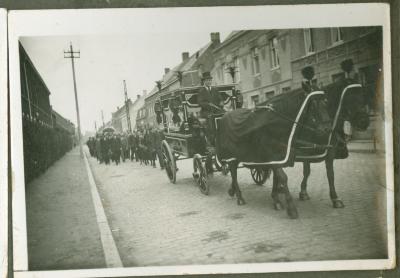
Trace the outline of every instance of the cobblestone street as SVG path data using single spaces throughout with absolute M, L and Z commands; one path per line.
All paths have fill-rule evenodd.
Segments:
M 192 160 L 178 161 L 177 184 L 171 184 L 164 171 L 129 161 L 118 166 L 99 164 L 94 158 L 89 158 L 90 163 L 113 235 L 124 266 L 150 266 L 200 264 L 326 260 L 363 259 L 380 259 L 386 257 L 385 212 L 385 202 L 384 171 L 378 167 L 384 163 L 383 158 L 375 154 L 351 153 L 348 159 L 335 161 L 335 181 L 338 194 L 345 204 L 345 209 L 333 209 L 329 197 L 325 168 L 324 163 L 312 164 L 309 182 L 309 193 L 311 200 L 303 202 L 298 200 L 302 171 L 302 164 L 286 169 L 289 179 L 289 186 L 299 212 L 299 220 L 290 220 L 285 211 L 274 211 L 270 197 L 272 180 L 268 180 L 264 186 L 258 186 L 253 182 L 248 169 L 240 169 L 238 173 L 240 186 L 247 204 L 241 207 L 227 193 L 230 183 L 230 176 L 224 176 L 220 173 L 216 173 L 209 180 L 211 187 L 209 196 L 202 195 L 192 179 Z

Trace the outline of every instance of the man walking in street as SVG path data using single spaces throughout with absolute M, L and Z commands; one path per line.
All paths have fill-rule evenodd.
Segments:
M 137 146 L 136 139 L 136 132 L 130 132 L 128 136 L 128 144 L 130 151 L 130 159 L 132 162 L 135 157 L 136 159 L 136 161 L 138 161 L 137 154 L 137 149 L 136 151 Z
M 125 159 L 129 159 L 129 152 L 130 150 L 128 142 L 128 135 L 127 133 L 123 133 L 121 137 L 121 151 L 122 161 L 125 162 Z

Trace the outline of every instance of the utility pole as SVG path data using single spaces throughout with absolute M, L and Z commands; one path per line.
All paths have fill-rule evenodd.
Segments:
M 102 118 L 103 130 L 105 126 L 104 117 L 103 110 L 101 110 L 101 116 Z
M 129 133 L 133 132 L 132 131 L 130 118 L 129 107 L 127 91 L 126 82 L 127 81 L 123 80 L 124 86 L 125 103 L 127 121 L 127 125 Z
M 95 120 L 94 124 L 95 128 L 95 132 L 97 133 L 97 124 Z
M 72 43 L 70 43 L 70 50 L 68 51 L 64 51 L 64 58 L 66 58 L 71 59 L 72 71 L 73 75 L 73 79 L 75 98 L 76 110 L 77 116 L 78 136 L 79 145 L 81 158 L 83 158 L 83 150 L 81 137 L 80 118 L 78 101 L 77 90 L 76 82 L 75 71 L 74 59 L 79 58 L 80 58 L 80 51 L 74 51 L 73 48 Z

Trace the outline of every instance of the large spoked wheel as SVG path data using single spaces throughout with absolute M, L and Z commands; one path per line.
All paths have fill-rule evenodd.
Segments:
M 176 181 L 176 165 L 174 156 L 170 147 L 166 140 L 163 140 L 162 143 L 162 156 L 164 164 L 165 170 L 169 179 L 171 183 L 175 183 Z
M 258 185 L 263 185 L 267 179 L 268 177 L 267 171 L 263 169 L 259 168 L 252 168 L 251 170 L 250 168 L 252 179 L 253 177 L 254 182 Z
M 209 193 L 209 185 L 207 181 L 207 172 L 205 166 L 202 161 L 202 158 L 200 154 L 195 154 L 193 158 L 193 165 L 194 171 L 193 176 L 200 190 L 204 195 L 208 195 Z

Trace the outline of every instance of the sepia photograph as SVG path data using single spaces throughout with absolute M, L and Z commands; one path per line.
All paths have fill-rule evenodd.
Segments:
M 8 269 L 8 177 L 8 168 L 7 164 L 8 160 L 8 141 L 7 139 L 8 133 L 7 112 L 8 114 L 7 99 L 8 86 L 7 49 L 7 13 L 5 9 L 0 9 L 0 277 L 7 277 Z
M 394 267 L 394 203 L 389 8 L 383 4 L 342 5 L 233 7 L 59 11 L 14 11 L 9 14 L 11 135 L 13 186 L 14 271 L 17 278 L 34 275 L 97 276 L 156 275 L 369 269 L 389 269 Z M 342 14 L 340 22 L 331 12 Z M 364 16 L 373 10 L 374 16 Z

